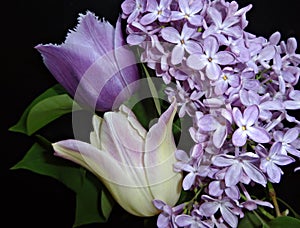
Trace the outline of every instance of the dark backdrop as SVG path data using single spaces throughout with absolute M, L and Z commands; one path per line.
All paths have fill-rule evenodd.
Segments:
M 26 136 L 16 133 L 8 132 L 7 129 L 15 123 L 29 103 L 37 96 L 56 82 L 43 64 L 41 57 L 33 47 L 40 43 L 55 43 L 59 44 L 64 41 L 66 33 L 77 24 L 78 13 L 83 13 L 88 9 L 96 13 L 100 18 L 104 17 L 114 24 L 120 11 L 121 0 L 45 0 L 41 1 L 33 0 L 6 1 L 6 7 L 2 6 L 1 19 L 1 76 L 2 85 L 0 98 L 2 102 L 1 109 L 1 142 L 2 146 L 0 160 L 1 167 L 0 178 L 1 197 L 0 202 L 1 213 L 0 227 L 7 222 L 6 227 L 56 227 L 67 228 L 72 227 L 74 219 L 75 198 L 73 193 L 56 180 L 24 170 L 9 171 L 9 168 L 18 162 L 32 145 L 32 141 Z M 293 35 L 300 43 L 300 9 L 294 0 L 279 1 L 275 0 L 241 0 L 237 3 L 243 6 L 253 3 L 253 7 L 247 15 L 249 22 L 247 31 L 267 37 L 276 31 L 281 31 L 283 40 Z M 276 187 L 279 195 L 286 200 L 300 212 L 300 192 L 297 187 L 300 179 L 299 173 L 286 172 L 281 184 Z M 117 215 L 114 211 L 113 221 L 118 219 Z

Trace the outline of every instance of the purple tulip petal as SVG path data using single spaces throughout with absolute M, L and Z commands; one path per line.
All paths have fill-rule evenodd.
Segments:
M 105 21 L 99 21 L 93 13 L 87 11 L 87 15 L 80 15 L 79 23 L 74 31 L 72 31 L 67 35 L 65 43 L 58 45 L 37 45 L 36 48 L 41 54 L 45 64 L 55 78 L 68 92 L 79 103 L 84 106 L 88 106 L 94 108 L 98 111 L 104 111 L 111 110 L 114 103 L 120 92 L 129 84 L 138 79 L 138 71 L 135 57 L 131 51 L 119 48 L 125 43 L 121 31 L 120 17 L 118 20 L 115 28 L 109 23 Z M 118 100 L 125 101 L 127 97 L 123 94 Z M 131 64 L 124 65 L 124 62 Z M 102 61 L 100 65 L 98 61 Z

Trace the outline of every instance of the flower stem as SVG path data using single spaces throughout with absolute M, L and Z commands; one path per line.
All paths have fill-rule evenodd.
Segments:
M 281 214 L 278 203 L 276 196 L 276 194 L 275 190 L 273 186 L 270 182 L 268 182 L 269 196 L 271 197 L 275 210 L 276 215 L 277 217 L 281 216 Z

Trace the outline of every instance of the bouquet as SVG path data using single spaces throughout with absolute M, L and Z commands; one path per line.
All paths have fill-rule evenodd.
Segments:
M 269 37 L 261 37 L 247 31 L 248 22 L 246 16 L 252 5 L 240 8 L 237 2 L 221 0 L 124 0 L 121 6 L 122 11 L 115 25 L 97 17 L 93 12 L 87 11 L 79 15 L 77 27 L 67 34 L 65 42 L 61 44 L 39 44 L 35 47 L 40 53 L 45 64 L 58 83 L 37 97 L 26 109 L 18 122 L 9 130 L 35 137 L 36 141 L 21 161 L 11 169 L 26 169 L 58 179 L 76 193 L 76 216 L 73 227 L 94 223 L 103 223 L 108 220 L 114 207 L 119 204 L 124 213 L 143 219 L 145 226 L 166 227 L 300 227 L 300 215 L 277 196 L 273 184 L 280 184 L 284 167 L 293 165 L 295 173 L 299 170 L 300 146 L 300 123 L 295 113 L 300 107 L 300 92 L 297 88 L 300 72 L 300 55 L 296 53 L 297 41 L 292 37 L 282 41 L 280 32 L 275 32 Z M 72 117 L 73 138 L 62 138 L 57 130 L 58 141 L 52 141 L 40 132 L 43 128 L 68 113 Z

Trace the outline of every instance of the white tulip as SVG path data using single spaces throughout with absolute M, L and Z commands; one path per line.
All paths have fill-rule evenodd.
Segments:
M 55 155 L 68 159 L 81 165 L 89 170 L 97 176 L 107 188 L 115 199 L 125 210 L 134 215 L 139 216 L 152 216 L 160 212 L 154 206 L 152 202 L 156 198 L 171 206 L 175 205 L 179 198 L 181 190 L 182 173 L 175 172 L 172 165 L 176 162 L 175 153 L 176 147 L 172 132 L 172 124 L 177 108 L 175 101 L 170 106 L 160 117 L 157 123 L 152 126 L 147 132 L 138 121 L 132 111 L 124 105 L 120 106 L 119 111 L 115 112 L 106 112 L 103 118 L 93 115 L 93 126 L 94 130 L 90 135 L 90 144 L 85 142 L 71 139 L 57 142 L 53 144 Z

